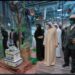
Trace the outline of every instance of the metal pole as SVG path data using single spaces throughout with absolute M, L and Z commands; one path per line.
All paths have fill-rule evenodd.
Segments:
M 44 10 L 44 21 L 46 19 L 46 15 L 47 9 L 46 7 Z
M 62 27 L 63 25 L 63 0 L 62 2 Z

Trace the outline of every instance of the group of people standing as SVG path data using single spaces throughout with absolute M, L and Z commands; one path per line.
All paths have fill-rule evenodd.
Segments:
M 3 38 L 2 41 L 4 53 L 4 57 L 5 55 L 5 50 L 9 48 L 9 46 L 15 45 L 14 46 L 18 47 L 17 44 L 18 38 L 19 40 L 17 32 L 12 29 L 11 30 L 11 31 L 6 30 L 5 28 L 1 27 L 1 33 Z
M 34 35 L 36 42 L 36 47 L 37 51 L 36 49 L 36 55 L 38 60 L 44 60 L 44 64 L 48 65 L 46 66 L 55 65 L 56 57 L 61 57 L 61 50 L 62 48 L 61 43 L 62 45 L 61 40 L 62 42 L 61 37 L 61 30 L 56 23 L 53 25 L 49 22 L 48 22 L 45 27 L 45 31 L 42 29 L 40 24 L 37 24 L 37 28 Z
M 71 63 L 71 73 L 74 73 L 75 71 L 75 23 L 71 24 L 72 25 L 67 28 L 67 30 L 66 28 L 64 32 L 56 23 L 54 24 L 53 24 L 49 22 L 46 24 L 45 32 L 43 29 L 42 29 L 40 24 L 37 24 L 37 28 L 34 35 L 36 42 L 36 55 L 38 60 L 40 61 L 44 60 L 44 64 L 47 66 L 55 65 L 56 61 L 56 57 L 61 57 L 62 54 L 61 53 L 65 54 L 64 55 L 64 62 L 65 62 L 62 67 L 64 67 L 69 66 L 70 60 L 69 62 L 70 55 L 72 60 Z M 62 51 L 64 52 L 61 52 Z

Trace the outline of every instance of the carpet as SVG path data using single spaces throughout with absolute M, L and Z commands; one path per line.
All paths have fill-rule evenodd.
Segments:
M 0 67 L 9 71 L 14 74 L 26 74 L 24 73 L 33 67 L 33 66 L 28 60 L 26 63 L 26 61 L 21 64 L 17 67 L 14 68 L 14 67 L 9 66 L 2 61 L 0 61 Z

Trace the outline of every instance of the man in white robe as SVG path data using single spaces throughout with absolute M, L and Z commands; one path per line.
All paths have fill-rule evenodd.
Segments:
M 57 30 L 58 43 L 58 47 L 56 49 L 56 57 L 61 57 L 62 45 L 62 40 L 61 36 L 62 32 L 58 25 L 56 24 L 54 24 Z
M 57 35 L 56 28 L 51 26 L 50 24 L 46 24 L 48 25 L 48 29 L 46 34 L 45 35 L 44 40 L 45 54 L 44 64 L 47 66 L 55 65 L 56 61 L 56 50 L 55 50 L 57 46 Z

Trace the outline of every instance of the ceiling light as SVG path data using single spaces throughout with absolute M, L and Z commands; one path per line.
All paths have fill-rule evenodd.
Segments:
M 62 11 L 62 9 L 57 9 L 57 11 Z
M 35 20 L 40 20 L 38 18 Z
M 56 17 L 59 18 L 61 17 Z
M 8 22 L 8 26 L 11 26 L 10 22 L 9 24 Z

